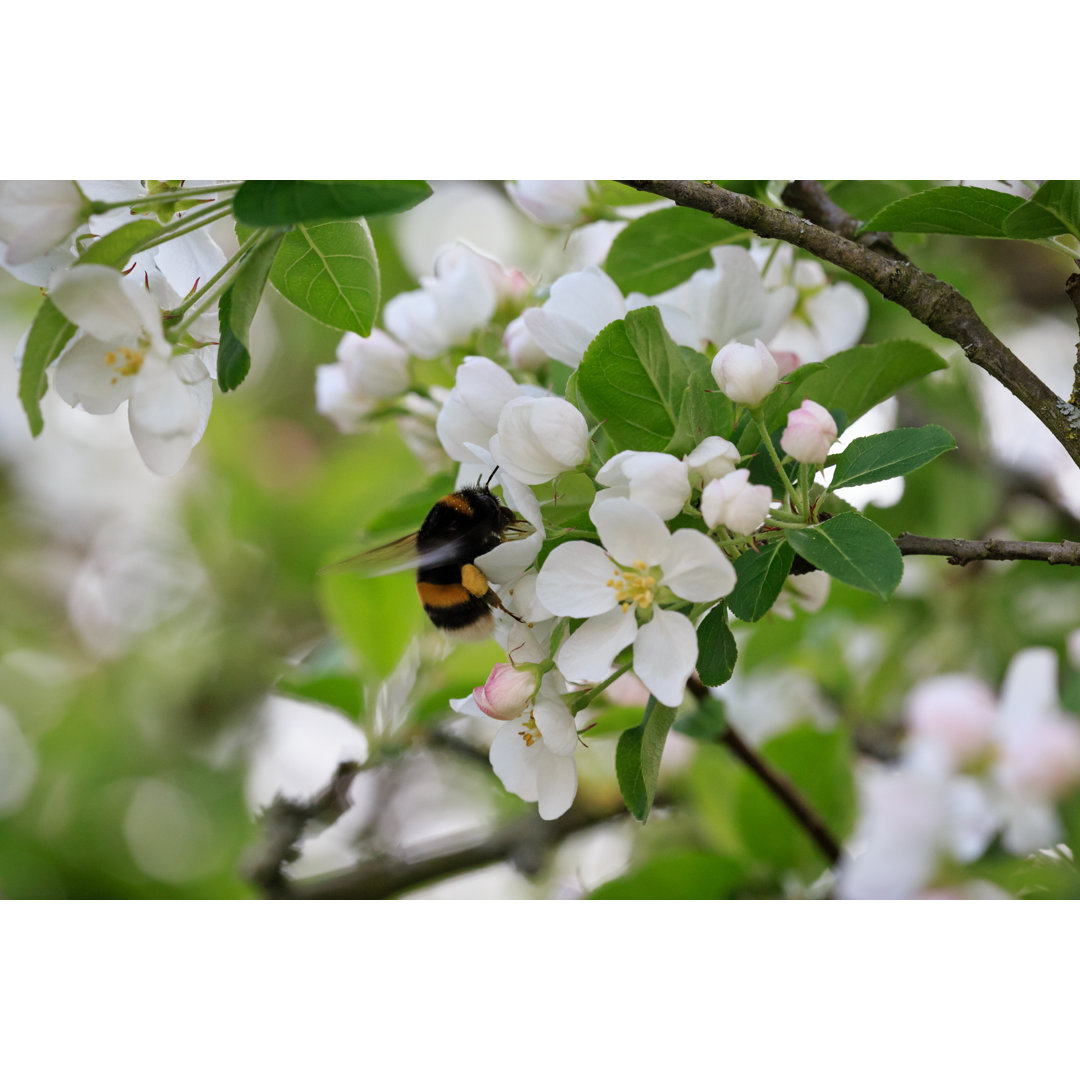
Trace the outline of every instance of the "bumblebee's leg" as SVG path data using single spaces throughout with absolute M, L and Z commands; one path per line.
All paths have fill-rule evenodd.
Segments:
M 490 586 L 484 574 L 473 564 L 466 564 L 462 566 L 461 577 L 462 585 L 472 595 L 482 599 L 490 606 L 501 610 L 520 623 L 524 621 L 505 607 L 496 593 Z

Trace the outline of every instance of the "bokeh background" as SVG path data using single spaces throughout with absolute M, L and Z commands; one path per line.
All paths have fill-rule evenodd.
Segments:
M 457 473 L 434 447 L 423 453 L 391 417 L 358 434 L 343 434 L 315 409 L 315 368 L 332 362 L 340 333 L 313 322 L 270 291 L 255 323 L 252 374 L 236 393 L 216 395 L 208 431 L 179 475 L 166 480 L 148 472 L 131 443 L 125 412 L 95 418 L 70 409 L 50 391 L 44 401 L 45 431 L 34 441 L 18 404 L 14 365 L 0 362 L 0 895 L 11 898 L 259 897 L 248 870 L 264 833 L 257 814 L 280 793 L 302 800 L 321 790 L 343 759 L 364 765 L 350 787 L 351 808 L 328 827 L 309 826 L 289 877 L 301 881 L 387 860 L 421 866 L 520 829 L 520 840 L 486 863 L 416 881 L 412 897 L 690 897 L 812 895 L 825 865 L 784 814 L 726 751 L 673 732 L 666 750 L 659 806 L 644 828 L 621 814 L 613 763 L 616 734 L 639 717 L 632 685 L 598 711 L 579 764 L 578 812 L 561 833 L 532 831 L 536 809 L 505 793 L 485 762 L 492 727 L 451 718 L 445 703 L 482 682 L 502 653 L 493 642 L 450 649 L 424 622 L 409 573 L 369 580 L 317 572 L 377 536 L 408 532 Z M 840 836 L 849 835 L 856 813 L 855 778 L 860 757 L 887 758 L 896 751 L 903 697 L 917 680 L 943 671 L 970 670 L 997 686 L 1012 654 L 1029 644 L 1051 645 L 1062 657 L 1064 703 L 1080 709 L 1080 579 L 1070 568 L 1020 563 L 949 567 L 943 559 L 907 558 L 903 584 L 890 604 L 835 583 L 824 612 L 777 614 L 738 630 L 740 667 L 721 694 L 733 723 L 798 783 Z M 1080 480 L 1063 451 L 1018 403 L 910 317 L 868 292 L 871 316 L 864 341 L 909 336 L 939 350 L 951 367 L 875 410 L 849 437 L 900 424 L 940 423 L 954 433 L 959 449 L 907 479 L 865 489 L 869 515 L 889 531 L 952 537 L 1079 538 Z M 1070 261 L 1060 253 L 1019 242 L 897 237 L 900 248 L 966 293 L 992 328 L 1055 390 L 1067 397 L 1076 353 L 1076 316 L 1063 291 Z M 462 238 L 539 283 L 597 259 L 616 225 L 603 221 L 567 236 L 526 220 L 495 183 L 452 182 L 411 212 L 373 225 L 385 299 L 415 286 L 442 244 Z M 1029 895 L 1076 895 L 1071 867 L 990 852 L 978 876 Z M 0 353 L 12 356 L 40 301 L 40 292 L 0 272 Z M 833 188 L 833 197 L 856 216 L 868 218 L 882 192 L 854 183 Z M 227 250 L 236 244 L 227 229 L 214 235 Z M 448 365 L 434 377 L 451 385 Z

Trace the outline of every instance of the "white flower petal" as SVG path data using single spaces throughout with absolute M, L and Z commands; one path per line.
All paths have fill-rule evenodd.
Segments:
M 551 820 L 558 818 L 571 807 L 577 788 L 577 776 L 575 760 L 572 756 L 565 757 L 543 752 L 539 758 L 537 778 L 538 796 L 538 813 L 542 819 Z
M 541 696 L 536 701 L 533 711 L 533 718 L 548 750 L 552 754 L 562 756 L 573 755 L 578 745 L 577 731 L 573 715 L 562 699 Z
M 613 559 L 625 566 L 631 566 L 639 560 L 649 566 L 658 565 L 667 553 L 670 537 L 667 527 L 656 512 L 647 507 L 623 498 L 610 498 L 593 504 L 589 516 L 596 526 L 601 542 Z
M 736 574 L 725 554 L 704 534 L 692 529 L 680 529 L 672 535 L 668 552 L 660 563 L 663 574 L 662 583 L 683 599 L 698 602 L 715 600 L 730 593 L 736 582 Z
M 1031 726 L 1042 718 L 1059 711 L 1057 684 L 1057 656 L 1054 650 L 1047 647 L 1032 647 L 1017 653 L 1009 664 L 1002 687 L 1000 705 L 1001 727 L 1004 733 L 1013 733 Z
M 65 317 L 103 341 L 133 343 L 156 321 L 161 325 L 156 306 L 147 294 L 143 305 L 136 298 L 141 285 L 129 290 L 124 287 L 125 278 L 116 270 L 102 265 L 87 264 L 72 267 L 57 274 L 48 296 Z
M 529 748 L 521 736 L 521 725 L 515 720 L 500 726 L 490 747 L 489 759 L 494 771 L 508 792 L 515 794 L 526 801 L 536 801 L 539 796 L 537 784 L 537 766 L 541 751 L 538 743 Z
M 608 676 L 615 657 L 634 640 L 638 632 L 634 611 L 617 609 L 588 619 L 561 646 L 555 658 L 559 670 L 568 681 L 578 683 L 599 682 Z
M 82 407 L 86 412 L 99 415 L 112 413 L 133 391 L 136 384 L 134 375 L 126 375 L 116 369 L 122 364 L 106 363 L 106 356 L 114 350 L 109 344 L 89 335 L 84 335 L 65 351 L 53 370 L 52 385 L 67 404 Z
M 673 707 L 679 705 L 683 698 L 687 681 L 692 673 L 698 657 L 697 637 L 691 622 L 682 614 L 654 608 L 652 619 L 638 630 L 633 652 L 633 670 L 653 695 L 663 704 Z
M 570 541 L 560 545 L 549 554 L 537 577 L 536 594 L 542 604 L 554 614 L 577 617 L 598 615 L 616 606 L 615 591 L 606 583 L 612 579 L 615 569 L 607 555 L 596 545 L 583 541 Z
M 129 406 L 129 426 L 137 448 L 147 466 L 158 475 L 174 475 L 188 459 L 203 420 L 198 400 L 192 390 L 171 371 L 156 377 L 140 379 Z
M 489 359 L 481 356 L 466 356 L 456 371 L 455 387 L 472 414 L 481 424 L 494 430 L 498 426 L 500 415 L 508 402 L 522 394 L 522 389 L 507 371 Z

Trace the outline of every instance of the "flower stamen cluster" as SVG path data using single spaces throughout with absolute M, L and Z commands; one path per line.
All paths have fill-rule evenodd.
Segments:
M 650 568 L 641 560 L 636 560 L 633 565 L 635 572 L 617 567 L 615 577 L 607 581 L 607 586 L 615 590 L 616 600 L 624 613 L 636 604 L 641 609 L 649 609 L 654 601 L 654 588 L 657 583 L 657 578 L 647 572 Z

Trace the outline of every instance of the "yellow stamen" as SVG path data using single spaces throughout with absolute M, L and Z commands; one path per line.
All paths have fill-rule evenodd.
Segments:
M 656 577 L 648 572 L 648 567 L 643 561 L 639 560 L 633 564 L 633 570 L 617 570 L 614 578 L 607 581 L 607 585 L 615 590 L 617 601 L 624 612 L 636 605 L 643 609 L 650 607 L 654 601 L 654 588 L 657 583 Z
M 530 747 L 538 740 L 542 738 L 537 728 L 531 710 L 529 717 L 522 725 L 523 730 L 518 733 L 525 742 L 526 746 Z

